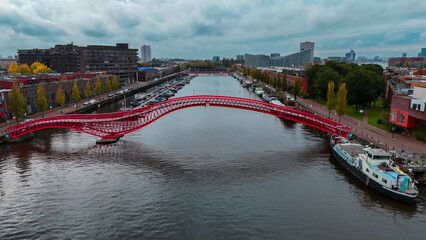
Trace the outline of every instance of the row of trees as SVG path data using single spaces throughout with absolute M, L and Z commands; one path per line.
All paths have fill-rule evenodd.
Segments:
M 347 102 L 346 96 L 348 91 L 346 88 L 346 84 L 344 83 L 340 84 L 340 86 L 337 94 L 337 98 L 336 99 L 335 89 L 335 85 L 333 81 L 330 81 L 328 84 L 327 99 L 326 106 L 329 111 L 328 117 L 330 118 L 330 112 L 334 109 L 339 116 L 339 123 L 341 119 L 341 115 L 343 115 L 345 111 Z
M 14 83 L 11 90 L 9 94 L 8 108 L 15 116 L 18 124 L 18 119 L 23 117 L 26 111 L 26 103 L 18 85 Z M 119 86 L 117 81 L 117 77 L 115 74 L 111 83 L 107 77 L 105 82 L 105 86 L 103 87 L 98 75 L 95 84 L 94 91 L 97 96 L 105 92 L 110 92 L 113 90 L 118 90 Z M 45 92 L 44 83 L 41 83 L 38 87 L 37 92 L 37 96 L 36 103 L 38 111 L 42 111 L 42 117 L 44 117 L 44 112 L 49 108 Z M 65 103 L 65 95 L 63 89 L 62 84 L 59 84 L 56 94 L 56 102 L 58 106 L 63 107 Z M 77 101 L 81 99 L 80 93 L 77 86 L 77 81 L 75 81 L 73 87 L 71 97 L 72 100 Z M 87 97 L 91 97 L 92 93 L 89 79 L 86 84 L 84 95 Z
M 357 111 L 359 107 L 364 107 L 371 103 L 376 101 L 382 94 L 383 96 L 386 83 L 382 77 L 383 69 L 380 65 L 374 64 L 359 65 L 355 64 L 339 63 L 333 61 L 329 61 L 324 65 L 313 65 L 306 73 L 308 88 L 308 95 L 310 98 L 327 99 L 328 85 L 330 81 L 334 82 L 335 89 L 345 82 L 348 91 L 347 96 L 348 105 L 355 105 Z
M 293 84 L 294 85 L 295 85 L 297 80 L 298 87 L 295 90 L 293 86 L 288 86 L 286 76 L 286 74 L 279 74 L 278 72 L 277 76 L 272 76 L 265 71 L 262 72 L 261 70 L 254 68 L 239 67 L 239 71 L 245 76 L 250 76 L 255 79 L 259 80 L 269 85 L 273 86 L 276 91 L 286 91 L 288 90 L 297 91 L 296 95 L 298 95 L 300 91 L 300 79 L 297 78 Z
M 39 62 L 35 62 L 29 66 L 26 64 L 22 64 L 18 65 L 18 64 L 14 62 L 15 63 L 10 64 L 8 68 L 8 72 L 11 74 L 14 74 L 19 73 L 22 75 L 26 75 L 42 73 L 50 73 L 51 71 L 50 67 L 49 69 L 45 64 Z

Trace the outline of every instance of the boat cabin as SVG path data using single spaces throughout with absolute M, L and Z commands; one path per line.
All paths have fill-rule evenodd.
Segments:
M 384 162 L 388 164 L 390 163 L 390 160 L 392 155 L 381 149 L 377 149 L 368 148 L 364 149 L 364 154 L 366 157 L 366 159 L 365 159 L 368 164 L 375 165 L 379 165 Z

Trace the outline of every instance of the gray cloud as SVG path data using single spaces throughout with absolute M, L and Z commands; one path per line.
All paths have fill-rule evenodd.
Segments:
M 0 29 L 2 36 L 0 43 L 0 55 L 15 55 L 17 49 L 40 47 L 51 47 L 59 43 L 74 42 L 80 45 L 97 44 L 106 44 L 113 45 L 117 42 L 129 42 L 133 48 L 139 48 L 143 44 L 152 44 L 153 57 L 210 58 L 214 55 L 233 58 L 237 54 L 279 52 L 283 54 L 297 51 L 299 41 L 316 41 L 316 55 L 323 57 L 330 53 L 343 56 L 346 51 L 353 49 L 358 53 L 370 56 L 377 53 L 373 47 L 379 48 L 383 56 L 399 56 L 401 52 L 406 52 L 410 55 L 415 55 L 419 50 L 408 46 L 419 46 L 424 43 L 426 19 L 426 0 L 407 0 L 402 5 L 400 1 L 388 0 L 385 5 L 381 0 L 349 0 L 345 1 L 323 0 L 303 0 L 299 1 L 281 0 L 202 0 L 93 0 L 89 1 L 77 0 L 60 1 L 54 0 L 35 0 L 31 1 L 6 1 L 0 9 Z M 335 51 L 342 51 L 339 55 Z

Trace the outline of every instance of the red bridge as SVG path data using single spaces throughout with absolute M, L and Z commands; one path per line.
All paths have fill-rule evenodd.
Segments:
M 104 114 L 84 114 L 64 115 L 44 118 L 16 125 L 7 129 L 8 132 L 12 139 L 30 132 L 48 128 L 62 128 L 71 129 L 83 132 L 103 138 L 112 138 L 122 136 L 141 128 L 153 122 L 163 116 L 174 111 L 188 107 L 207 106 L 228 107 L 256 111 L 295 121 L 336 135 L 346 137 L 350 129 L 341 124 L 312 114 L 290 108 L 250 99 L 220 96 L 188 96 L 168 100 L 157 104 L 123 112 L 110 113 Z
M 190 71 L 187 73 L 196 74 L 209 74 L 224 75 L 228 75 L 232 73 L 229 71 Z

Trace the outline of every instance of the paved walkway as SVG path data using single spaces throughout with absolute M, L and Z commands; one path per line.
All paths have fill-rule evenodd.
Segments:
M 402 149 L 403 151 L 411 153 L 426 153 L 426 143 L 416 140 L 404 135 L 396 134 L 392 137 L 393 134 L 368 124 L 368 109 L 364 114 L 363 121 L 360 121 L 347 115 L 343 115 L 341 119 L 341 123 L 351 128 L 351 132 L 355 135 L 361 138 L 385 149 L 390 150 L 394 149 L 396 151 L 400 153 Z M 302 105 L 307 108 L 312 109 L 312 111 L 318 115 L 323 117 L 328 118 L 328 111 L 325 106 L 322 105 L 313 100 L 307 99 L 298 98 L 297 101 Z M 333 111 L 330 119 L 339 121 L 339 116 L 338 118 Z

